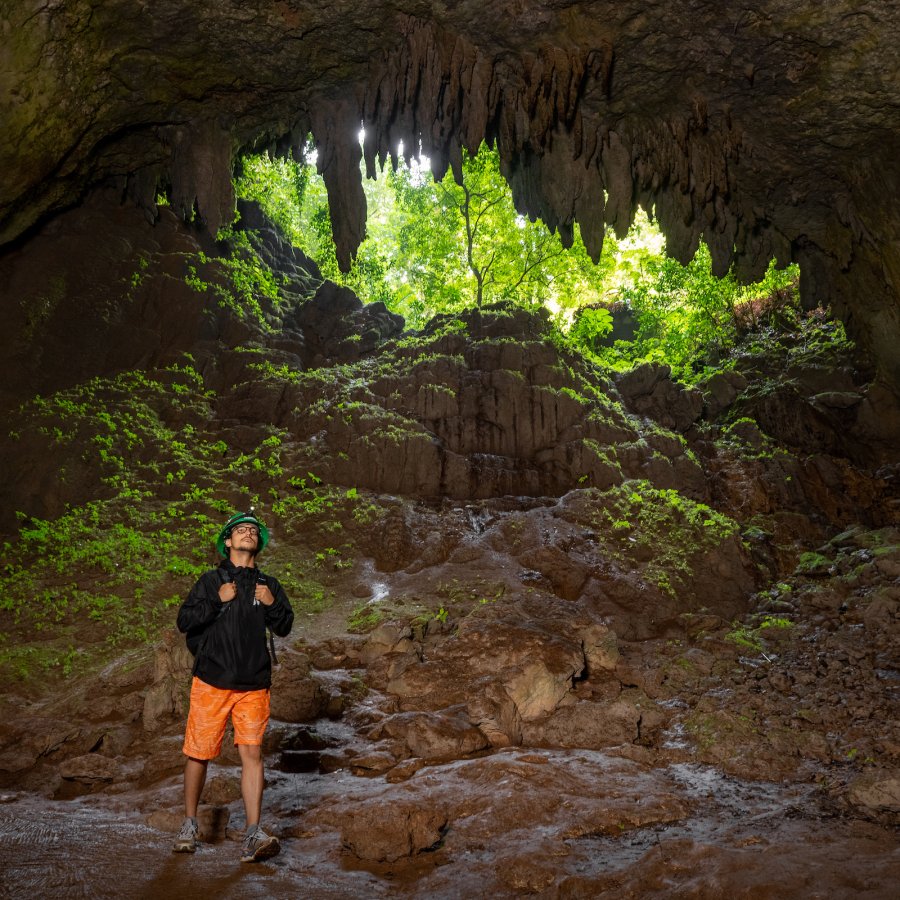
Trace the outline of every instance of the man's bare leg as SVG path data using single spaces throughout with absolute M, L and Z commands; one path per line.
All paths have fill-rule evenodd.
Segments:
M 190 818 L 196 818 L 199 802 L 206 779 L 208 767 L 208 760 L 200 760 L 188 756 L 184 772 L 184 785 L 185 815 Z
M 264 764 L 262 754 L 262 748 L 258 745 L 238 745 L 242 766 L 241 784 L 247 824 L 247 830 L 242 848 L 242 862 L 258 862 L 273 857 L 280 852 L 280 844 L 277 838 L 264 832 L 259 828 L 264 782 Z
M 245 808 L 246 821 L 248 829 L 259 824 L 264 786 L 264 766 L 262 754 L 262 748 L 258 745 L 251 745 L 239 744 L 238 748 L 242 764 L 241 787 L 242 796 Z
M 192 853 L 196 851 L 198 845 L 199 825 L 197 819 L 197 813 L 200 797 L 206 780 L 208 761 L 188 757 L 184 772 L 184 789 L 185 811 L 186 817 L 173 846 L 173 851 L 183 853 Z

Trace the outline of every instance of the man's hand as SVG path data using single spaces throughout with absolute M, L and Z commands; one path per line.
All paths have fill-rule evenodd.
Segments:
M 275 599 L 268 585 L 257 583 L 255 590 L 255 599 L 264 605 L 269 606 L 275 602 Z
M 230 602 L 236 596 L 237 588 L 233 582 L 226 582 L 221 584 L 218 591 L 218 595 L 221 602 L 224 603 Z

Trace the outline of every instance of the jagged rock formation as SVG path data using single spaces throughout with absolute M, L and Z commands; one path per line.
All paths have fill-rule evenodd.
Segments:
M 69 387 L 91 378 L 130 369 L 171 365 L 189 351 L 203 364 L 216 357 L 222 346 L 267 346 L 270 361 L 296 369 L 312 365 L 353 361 L 401 331 L 404 320 L 377 303 L 364 306 L 353 293 L 323 280 L 316 264 L 288 244 L 254 204 L 241 203 L 238 230 L 246 229 L 252 247 L 278 280 L 277 298 L 240 296 L 229 274 L 226 259 L 245 258 L 250 252 L 232 246 L 234 241 L 215 242 L 201 230 L 187 229 L 169 209 L 160 209 L 158 221 L 151 227 L 135 207 L 118 205 L 106 192 L 94 194 L 83 206 L 65 213 L 34 239 L 0 257 L 0 280 L 7 302 L 3 345 L 11 371 L 0 388 L 0 405 L 14 409 L 25 397 Z M 231 369 L 221 364 L 215 387 L 224 388 L 244 372 L 243 364 Z M 261 304 L 255 317 L 245 312 L 255 302 Z
M 110 180 L 155 218 L 157 190 L 166 187 L 176 211 L 189 218 L 195 209 L 213 232 L 231 216 L 231 162 L 237 150 L 268 145 L 287 153 L 313 131 L 332 206 L 339 257 L 345 265 L 365 231 L 365 202 L 359 182 L 359 126 L 367 127 L 363 152 L 370 174 L 377 159 L 422 145 L 438 174 L 459 165 L 461 148 L 475 150 L 483 139 L 496 141 L 518 205 L 570 237 L 576 220 L 592 253 L 599 252 L 604 224 L 626 229 L 636 204 L 653 205 L 676 258 L 689 259 L 701 237 L 709 243 L 717 273 L 734 263 L 740 277 L 758 277 L 770 258 L 801 263 L 806 304 L 831 303 L 872 350 L 889 382 L 900 386 L 899 221 L 890 200 L 900 189 L 897 72 L 900 17 L 892 4 L 851 0 L 799 9 L 791 0 L 767 0 L 750 10 L 723 2 L 460 3 L 449 5 L 374 2 L 348 8 L 296 0 L 247 6 L 224 0 L 198 7 L 179 0 L 114 0 L 97 9 L 79 0 L 40 4 L 33 0 L 4 12 L 0 160 L 5 175 L 0 194 L 0 242 L 13 240 L 50 213 L 78 201 L 88 186 Z

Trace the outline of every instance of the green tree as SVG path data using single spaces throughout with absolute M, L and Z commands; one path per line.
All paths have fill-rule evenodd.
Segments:
M 395 170 L 384 173 L 393 192 L 396 214 L 387 228 L 391 235 L 373 230 L 373 238 L 390 248 L 390 269 L 401 274 L 410 291 L 405 302 L 409 316 L 418 321 L 440 311 L 453 311 L 472 305 L 509 300 L 525 305 L 545 304 L 558 311 L 600 298 L 596 271 L 579 239 L 569 252 L 563 248 L 558 234 L 551 233 L 542 222 L 532 222 L 516 212 L 495 151 L 483 145 L 476 157 L 464 154 L 462 184 L 457 184 L 451 173 L 436 183 L 422 166 L 401 164 Z
M 621 368 L 629 367 L 638 361 L 653 360 L 668 363 L 683 380 L 691 380 L 702 370 L 704 362 L 714 362 L 722 357 L 738 338 L 735 305 L 787 290 L 795 294 L 798 274 L 796 265 L 778 271 L 772 263 L 763 281 L 742 287 L 730 273 L 721 279 L 713 275 L 709 250 L 703 243 L 687 267 L 664 254 L 664 242 L 625 240 L 617 246 L 614 298 L 631 310 L 638 324 L 634 342 L 622 342 L 595 354 L 602 362 Z M 635 225 L 637 232 L 659 233 L 645 216 L 638 216 Z
M 257 200 L 268 216 L 295 245 L 302 246 L 306 243 L 308 223 L 303 220 L 303 211 L 308 207 L 307 196 L 311 184 L 313 171 L 306 159 L 299 162 L 284 158 L 271 158 L 267 153 L 260 155 L 246 155 L 240 161 L 235 181 L 235 196 Z

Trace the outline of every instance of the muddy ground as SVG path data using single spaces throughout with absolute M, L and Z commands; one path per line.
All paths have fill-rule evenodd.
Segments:
M 824 809 L 813 787 L 736 779 L 691 762 L 649 767 L 615 755 L 596 752 L 507 750 L 483 759 L 434 766 L 411 789 L 344 774 L 274 777 L 267 793 L 268 819 L 283 836 L 283 854 L 264 864 L 249 866 L 237 862 L 239 843 L 226 837 L 206 842 L 194 856 L 169 853 L 170 834 L 150 825 L 134 804 L 174 804 L 174 786 L 149 796 L 126 795 L 62 802 L 5 794 L 0 809 L 0 859 L 4 897 L 187 897 L 211 894 L 228 898 L 299 896 L 331 898 L 397 896 L 482 897 L 736 897 L 892 898 L 900 875 L 900 858 L 895 831 Z M 405 855 L 392 863 L 361 862 L 353 850 L 372 843 L 403 854 L 402 831 L 435 842 L 411 860 Z M 392 834 L 385 838 L 379 823 L 389 821 Z M 344 837 L 334 826 L 344 821 Z

